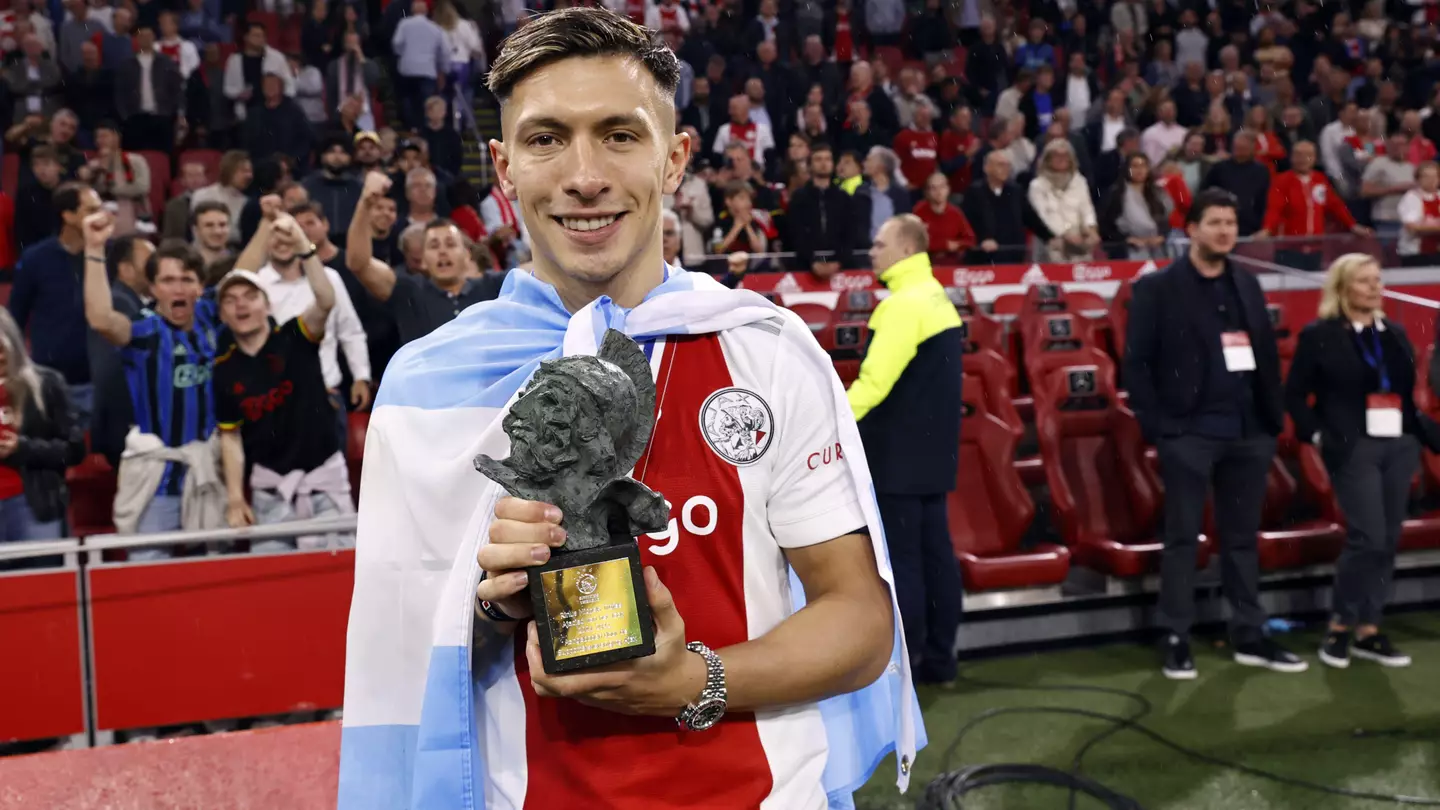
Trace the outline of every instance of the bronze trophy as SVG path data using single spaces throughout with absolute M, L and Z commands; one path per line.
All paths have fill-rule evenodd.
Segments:
M 553 504 L 562 510 L 566 540 L 543 566 L 528 569 L 528 590 L 534 611 L 545 673 L 556 674 L 654 654 L 654 629 L 640 562 L 637 535 L 666 529 L 670 511 L 663 497 L 628 475 L 648 445 L 654 426 L 656 391 L 645 352 L 632 340 L 616 330 L 607 330 L 597 356 L 574 356 L 543 362 L 501 423 L 511 443 L 510 455 L 501 462 L 482 454 L 475 459 L 475 468 L 516 497 Z

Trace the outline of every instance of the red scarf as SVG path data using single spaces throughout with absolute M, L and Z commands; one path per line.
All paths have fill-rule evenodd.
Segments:
M 497 185 L 492 185 L 489 197 L 496 201 L 502 224 L 511 228 L 515 231 L 518 239 L 519 232 L 518 221 L 512 204 Z

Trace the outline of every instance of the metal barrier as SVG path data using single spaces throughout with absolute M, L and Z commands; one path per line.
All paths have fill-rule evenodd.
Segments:
M 0 544 L 0 561 L 64 555 L 62 567 L 0 573 L 0 637 L 5 645 L 0 674 L 0 742 L 74 736 L 82 744 L 107 744 L 115 730 L 338 708 L 343 700 L 344 644 L 353 579 L 354 549 L 184 557 L 154 562 L 103 562 L 103 550 L 168 545 L 212 544 L 355 531 L 354 515 L 235 529 Z

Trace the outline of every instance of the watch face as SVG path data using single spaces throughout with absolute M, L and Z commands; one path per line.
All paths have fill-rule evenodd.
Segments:
M 726 707 L 726 702 L 714 698 L 700 702 L 694 709 L 689 720 L 689 725 L 692 730 L 701 731 L 708 729 L 716 724 L 724 714 Z

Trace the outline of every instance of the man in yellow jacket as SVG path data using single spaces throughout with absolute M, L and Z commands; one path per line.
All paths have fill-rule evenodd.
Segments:
M 848 390 L 848 398 L 857 419 L 873 479 L 894 572 L 897 595 L 916 682 L 948 682 L 956 675 L 955 641 L 961 614 L 962 583 L 959 567 L 950 542 L 946 504 L 947 493 L 955 488 L 961 413 L 962 356 L 964 349 L 962 322 L 941 284 L 935 279 L 927 252 L 927 226 L 912 213 L 887 219 L 876 234 L 869 255 L 880 280 L 890 293 L 876 308 L 869 322 L 871 338 L 857 379 Z

